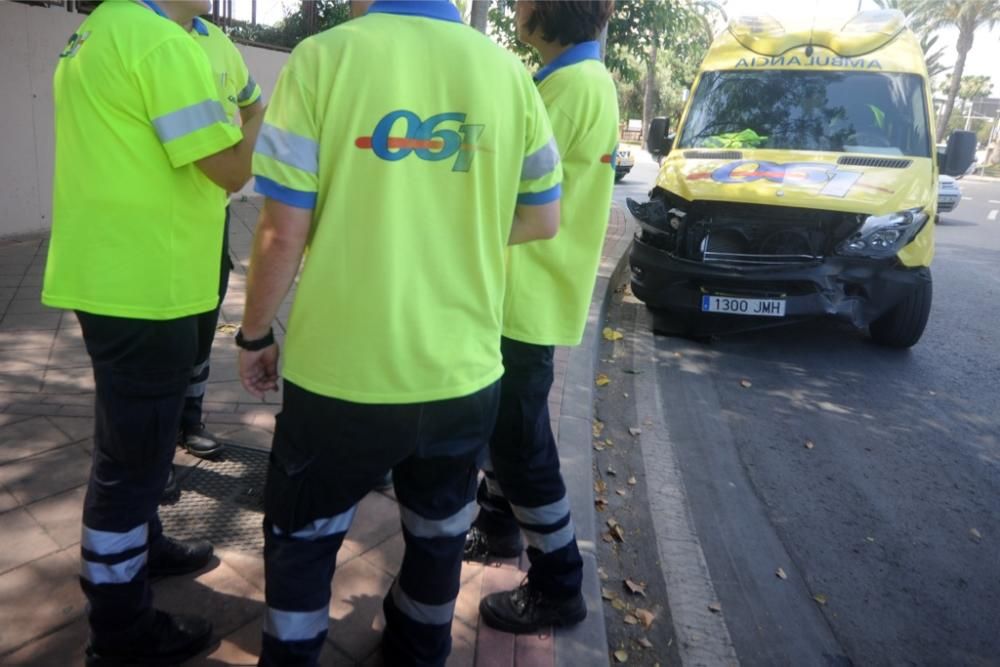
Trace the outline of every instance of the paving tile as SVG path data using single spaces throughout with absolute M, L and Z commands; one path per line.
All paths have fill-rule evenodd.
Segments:
M 20 507 L 19 502 L 11 493 L 1 486 L 0 487 L 0 514 Z
M 49 367 L 44 374 L 44 391 L 58 393 L 92 393 L 95 389 L 92 367 L 88 366 L 73 368 L 57 368 Z
M 58 545 L 61 550 L 80 542 L 83 500 L 86 492 L 85 485 L 36 502 L 26 506 L 26 510 Z
M 477 636 L 477 667 L 509 667 L 514 664 L 515 646 L 515 636 L 495 630 L 485 625 L 480 619 Z M 498 567 L 486 567 L 483 572 L 482 593 L 483 597 L 495 592 L 512 589 L 519 584 L 523 575 L 519 568 L 509 565 L 503 565 Z
M 473 628 L 477 627 L 479 616 L 479 604 L 482 598 L 483 564 L 464 562 L 462 568 L 462 583 L 456 603 L 455 618 L 459 621 Z
M 262 429 L 251 427 L 243 427 L 233 428 L 233 424 L 227 427 L 223 427 L 215 432 L 226 441 L 241 446 L 257 449 L 270 450 L 273 438 L 273 433 Z
M 70 622 L 83 613 L 85 601 L 78 582 L 79 561 L 75 549 L 58 551 L 0 575 L 0 654 L 20 646 Z
M 0 365 L 0 386 L 12 388 L 20 392 L 40 392 L 43 386 L 44 366 L 18 361 L 2 361 Z
M 333 581 L 333 591 L 330 608 L 332 622 L 330 630 L 330 637 L 333 644 L 353 659 L 362 660 L 371 654 L 379 643 L 384 626 L 384 618 L 382 614 L 382 600 L 391 584 L 393 578 L 361 559 L 357 558 L 337 569 Z
M 264 591 L 265 582 L 264 575 L 264 562 L 262 553 L 252 553 L 235 549 L 217 549 L 216 554 L 224 563 L 245 580 L 259 590 Z
M 44 305 L 39 301 L 31 299 L 12 300 L 7 306 L 6 311 L 7 315 L 24 314 L 30 314 L 47 313 L 56 312 L 51 308 Z
M 35 417 L 26 419 L 16 420 L 12 423 L 5 425 L 0 424 L 0 464 L 9 462 L 45 452 L 67 444 L 73 440 L 45 417 Z
M 261 644 L 262 616 L 253 620 L 222 638 L 217 647 L 206 655 L 185 663 L 187 667 L 209 667 L 215 665 L 257 665 Z
M 8 332 L 44 330 L 57 330 L 63 315 L 61 311 L 50 311 L 42 313 L 20 314 L 7 314 L 0 323 L 0 330 Z
M 0 573 L 8 572 L 49 554 L 59 551 L 59 545 L 25 509 L 21 508 L 0 514 L 0 535 L 7 537 L 6 544 L 0 552 Z M 11 540 L 9 536 L 16 536 L 16 540 Z
M 446 667 L 472 667 L 476 664 L 475 660 L 476 654 L 476 635 L 475 626 L 470 626 L 456 618 L 452 625 L 452 650 L 446 661 Z
M 399 571 L 405 548 L 404 540 L 400 529 L 400 532 L 361 554 L 367 562 L 394 577 Z
M 8 351 L 23 349 L 50 349 L 55 339 L 56 334 L 54 329 L 47 329 L 45 330 L 17 331 L 7 330 L 0 330 L 0 349 Z
M 520 667 L 554 667 L 555 663 L 554 648 L 554 641 L 550 630 L 540 634 L 530 634 L 518 635 L 515 640 L 515 663 Z
M 0 664 L 23 667 L 83 667 L 85 646 L 89 638 L 89 627 L 85 617 L 81 615 L 68 625 L 32 641 L 18 650 L 0 657 Z
M 23 504 L 28 504 L 40 499 L 55 495 L 86 483 L 89 477 L 91 458 L 80 446 L 70 445 L 31 457 L 25 458 L 0 466 L 0 482 Z
M 263 591 L 248 582 L 227 564 L 220 561 L 215 567 L 193 577 L 174 577 L 158 581 L 153 584 L 155 606 L 171 612 L 196 613 L 212 620 L 217 635 L 224 636 L 240 628 L 264 613 Z
M 398 509 L 396 502 L 377 492 L 370 492 L 361 502 L 357 513 L 350 529 L 345 539 L 345 544 L 349 544 L 355 551 L 363 553 L 378 545 L 401 530 Z
M 82 418 L 78 417 L 53 416 L 46 418 L 52 423 L 73 442 L 92 437 L 94 433 L 94 419 L 91 417 Z

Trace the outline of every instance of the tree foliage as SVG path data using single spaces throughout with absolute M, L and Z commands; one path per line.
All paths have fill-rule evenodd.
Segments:
M 272 26 L 253 25 L 235 20 L 228 30 L 230 36 L 242 39 L 291 49 L 308 36 L 335 26 L 350 19 L 350 4 L 345 0 L 310 0 L 314 13 L 312 25 L 302 3 L 298 3 L 295 9 L 289 13 L 280 21 Z

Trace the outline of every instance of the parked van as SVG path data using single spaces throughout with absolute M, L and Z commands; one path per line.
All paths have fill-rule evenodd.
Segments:
M 641 226 L 630 254 L 633 293 L 668 321 L 705 324 L 743 317 L 748 326 L 829 315 L 868 329 L 873 340 L 892 347 L 910 347 L 921 338 L 930 313 L 938 174 L 961 175 L 973 160 L 975 135 L 954 132 L 944 155 L 936 154 L 930 85 L 920 45 L 897 10 L 861 12 L 845 24 L 789 31 L 772 17 L 736 18 L 711 46 L 697 76 L 669 153 L 663 119 L 653 124 L 647 146 L 652 154 L 667 153 L 648 203 L 628 203 Z

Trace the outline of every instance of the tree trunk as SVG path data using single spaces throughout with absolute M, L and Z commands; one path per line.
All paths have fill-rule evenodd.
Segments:
M 656 68 L 657 54 L 658 48 L 655 39 L 651 44 L 648 54 L 643 103 L 642 118 L 642 138 L 644 141 L 648 134 L 649 127 L 654 113 L 656 87 Z
M 472 0 L 470 15 L 470 25 L 485 34 L 487 31 L 488 13 L 490 2 L 489 0 Z
M 953 69 L 950 87 L 942 114 L 938 120 L 937 133 L 938 141 L 944 141 L 948 125 L 960 87 L 967 55 L 971 49 L 973 40 L 973 33 L 968 33 L 963 29 L 960 33 L 956 47 L 958 56 Z

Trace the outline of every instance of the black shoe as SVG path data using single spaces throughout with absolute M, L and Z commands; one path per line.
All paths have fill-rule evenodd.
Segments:
M 582 594 L 578 593 L 573 597 L 566 599 L 554 599 L 535 589 L 526 579 L 519 588 L 509 591 L 494 593 L 487 596 L 482 600 L 479 607 L 481 618 L 488 626 L 506 632 L 518 634 L 532 633 L 545 628 L 571 626 L 583 621 L 587 614 L 586 606 Z
M 148 572 L 150 577 L 159 577 L 185 574 L 199 570 L 211 561 L 213 554 L 213 548 L 211 544 L 203 540 L 182 541 L 163 535 L 149 547 Z
M 176 502 L 179 498 L 180 494 L 180 490 L 175 473 L 175 467 L 171 465 L 165 487 L 161 495 L 160 504 L 168 504 Z
M 212 633 L 212 624 L 207 620 L 196 616 L 168 614 L 157 609 L 150 629 L 144 633 L 126 635 L 106 644 L 95 643 L 92 639 L 86 648 L 85 661 L 86 667 L 157 666 L 176 665 L 196 655 L 209 646 Z
M 223 450 L 225 446 L 224 442 L 206 429 L 203 423 L 191 430 L 186 430 L 181 433 L 180 441 L 180 445 L 186 449 L 190 454 L 200 458 L 212 458 L 218 456 Z
M 474 524 L 468 531 L 464 547 L 463 560 L 483 562 L 499 558 L 516 558 L 522 553 L 523 545 L 519 532 L 509 536 L 498 537 L 490 535 Z

